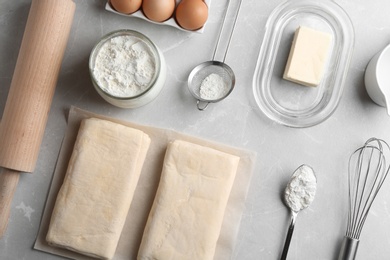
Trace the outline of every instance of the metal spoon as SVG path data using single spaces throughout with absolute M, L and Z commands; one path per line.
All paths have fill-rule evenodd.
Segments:
M 284 246 L 282 253 L 281 260 L 285 260 L 286 259 L 289 247 L 293 233 L 297 216 L 300 211 L 308 207 L 314 199 L 316 188 L 317 179 L 313 170 L 310 166 L 304 164 L 297 168 L 294 172 L 289 182 L 286 187 L 284 197 L 284 202 L 289 208 L 291 212 L 291 221 L 286 238 Z

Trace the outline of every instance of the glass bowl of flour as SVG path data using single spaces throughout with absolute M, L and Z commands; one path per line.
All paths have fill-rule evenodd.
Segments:
M 92 50 L 89 61 L 89 69 L 93 85 L 100 96 L 112 105 L 123 108 L 135 108 L 145 105 L 155 99 L 163 87 L 165 82 L 167 69 L 163 55 L 156 45 L 147 37 L 141 33 L 131 30 L 120 30 L 109 33 L 100 40 Z

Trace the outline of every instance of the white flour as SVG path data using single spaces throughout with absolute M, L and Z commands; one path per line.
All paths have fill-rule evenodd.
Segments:
M 106 92 L 117 97 L 129 97 L 137 95 L 141 93 L 147 88 L 155 73 L 155 60 L 147 44 L 132 36 L 117 36 L 106 42 L 101 48 L 96 58 L 95 64 L 93 72 L 99 86 Z
M 217 74 L 213 73 L 212 73 L 203 80 L 200 87 L 200 96 L 202 99 L 209 100 L 214 100 L 219 99 L 223 97 L 228 93 L 229 89 L 229 87 L 223 79 L 222 77 Z
M 296 172 L 294 173 L 292 178 L 288 184 L 285 191 L 285 198 L 286 202 L 292 210 L 297 212 L 307 207 L 314 199 L 316 191 L 316 178 L 313 171 L 309 166 L 303 165 L 302 167 L 298 168 Z

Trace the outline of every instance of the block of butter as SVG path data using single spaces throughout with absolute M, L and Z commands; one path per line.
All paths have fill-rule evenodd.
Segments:
M 68 249 L 86 255 L 102 259 L 111 259 L 114 255 L 132 200 L 133 196 L 150 143 L 150 138 L 142 131 L 108 121 L 91 118 L 82 121 L 68 167 L 64 181 L 59 191 L 53 211 L 46 240 L 51 245 Z
M 137 259 L 142 260 L 162 260 L 169 259 L 192 260 L 196 259 L 209 260 L 213 259 L 224 216 L 227 203 L 235 177 L 239 161 L 239 157 L 210 148 L 183 141 L 177 140 L 169 144 L 164 160 L 162 174 L 155 199 L 147 221 Z
M 315 86 L 319 85 L 323 76 L 325 67 L 331 46 L 332 42 L 332 36 L 331 34 L 315 30 L 301 25 L 296 31 L 294 36 L 283 78 L 296 83 L 307 86 Z

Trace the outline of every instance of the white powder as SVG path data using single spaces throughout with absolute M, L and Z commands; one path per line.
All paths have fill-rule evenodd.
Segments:
M 202 99 L 209 100 L 214 100 L 219 99 L 223 97 L 228 93 L 229 89 L 229 87 L 220 75 L 213 73 L 212 73 L 203 80 L 200 87 L 200 96 Z
M 316 178 L 312 169 L 308 165 L 304 165 L 298 168 L 289 182 L 286 188 L 285 193 L 285 201 L 290 207 L 293 211 L 297 212 L 307 207 L 314 199 L 316 191 Z
M 155 59 L 146 43 L 133 36 L 118 36 L 109 40 L 102 46 L 97 55 L 93 72 L 95 78 L 100 87 L 106 92 L 117 97 L 129 97 L 137 95 L 141 93 L 147 88 L 155 73 Z

